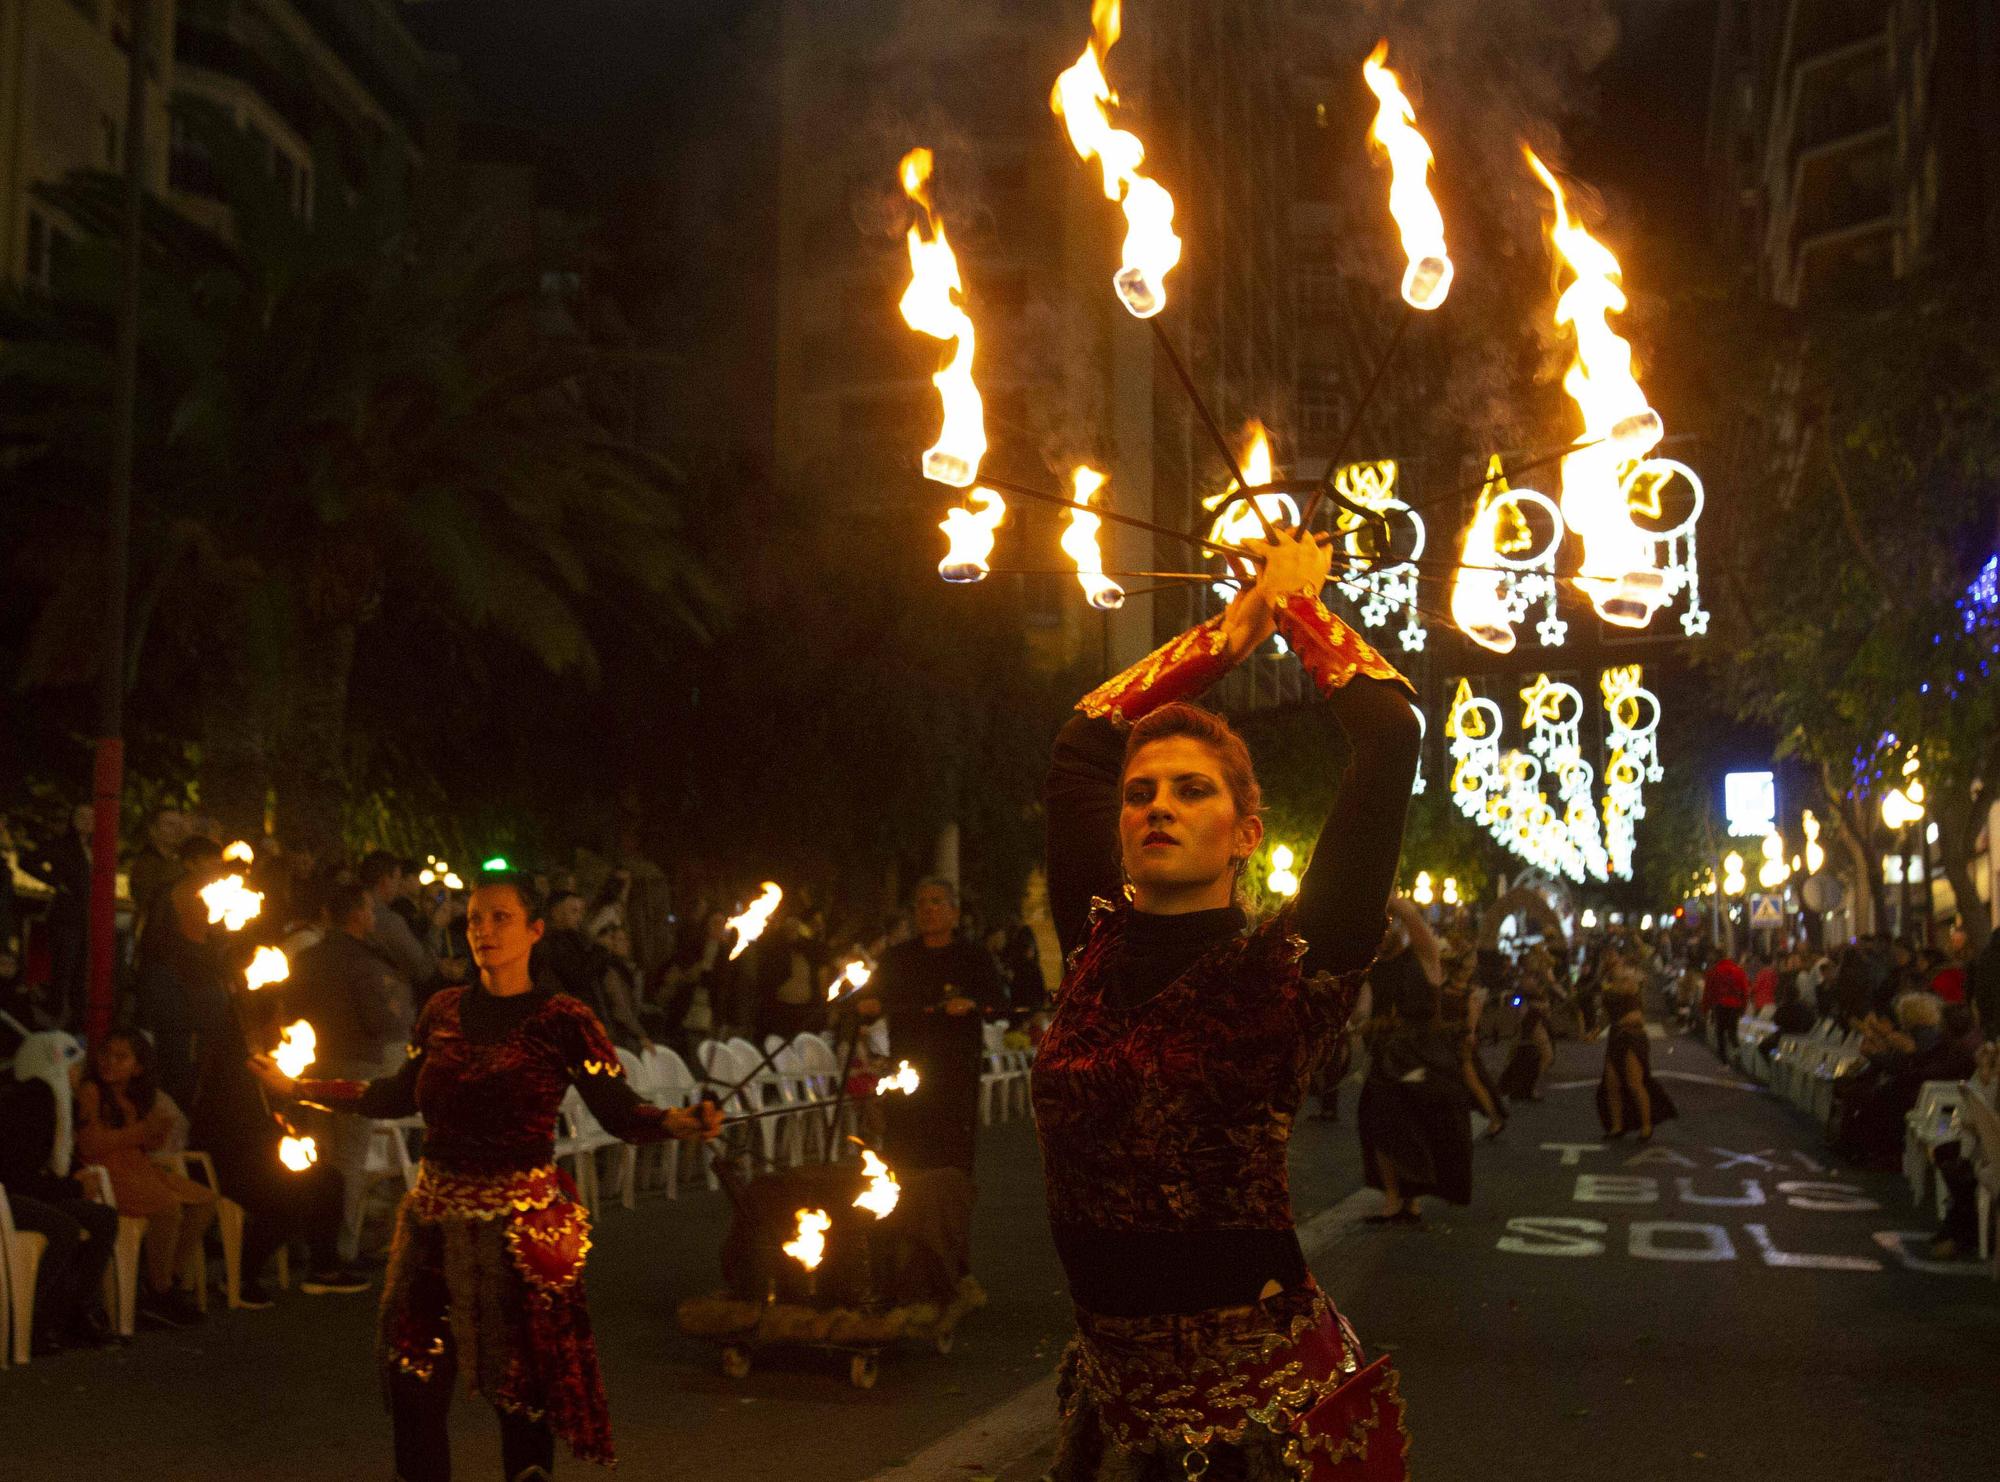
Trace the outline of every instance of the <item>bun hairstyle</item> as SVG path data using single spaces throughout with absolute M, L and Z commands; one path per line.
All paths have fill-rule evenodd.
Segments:
M 529 876 L 518 873 L 499 873 L 482 876 L 474 885 L 475 890 L 498 887 L 512 889 L 520 902 L 527 921 L 531 923 L 544 922 L 548 904 L 539 897 Z
M 1261 814 L 1262 798 L 1248 746 L 1222 716 L 1189 703 L 1173 702 L 1148 713 L 1133 725 L 1127 741 L 1121 772 L 1130 767 L 1133 758 L 1144 745 L 1183 736 L 1203 744 L 1215 754 L 1225 784 L 1241 817 L 1252 817 Z

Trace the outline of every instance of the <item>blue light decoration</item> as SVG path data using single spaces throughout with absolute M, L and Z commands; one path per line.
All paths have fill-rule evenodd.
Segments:
M 1965 634 L 1970 635 L 2000 619 L 2000 553 L 1989 557 L 1969 585 L 1965 594 L 1956 604 L 1961 612 Z

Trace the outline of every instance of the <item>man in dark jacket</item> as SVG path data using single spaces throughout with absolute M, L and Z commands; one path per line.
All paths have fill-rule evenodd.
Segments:
M 327 1078 L 368 1080 L 391 1072 L 401 1063 L 413 1020 L 410 988 L 373 943 L 374 901 L 369 891 L 354 882 L 335 886 L 326 905 L 326 936 L 299 956 L 286 989 L 287 1017 L 307 1020 L 315 1030 L 316 1056 L 313 1073 Z M 337 1254 L 345 1265 L 358 1259 L 367 1184 L 366 1169 L 373 1128 L 369 1118 L 336 1112 L 326 1150 L 327 1161 L 342 1174 L 345 1201 Z
M 28 868 L 30 872 L 54 891 L 47 918 L 51 957 L 51 998 L 66 1026 L 80 1034 L 86 1015 L 88 922 L 92 877 L 91 841 L 95 815 L 90 804 L 79 804 L 73 811 L 70 828 L 35 856 Z

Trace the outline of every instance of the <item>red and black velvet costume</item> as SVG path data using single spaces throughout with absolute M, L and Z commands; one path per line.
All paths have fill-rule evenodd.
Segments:
M 376 1118 L 425 1117 L 425 1142 L 417 1182 L 403 1201 L 384 1287 L 378 1353 L 389 1381 L 448 1388 L 456 1368 L 504 1414 L 545 1421 L 581 1459 L 610 1463 L 613 1457 L 608 1414 L 580 1278 L 590 1243 L 587 1215 L 553 1161 L 559 1107 L 572 1084 L 606 1130 L 630 1142 L 656 1142 L 671 1138 L 666 1110 L 643 1101 L 631 1090 L 614 1047 L 598 1020 L 581 1001 L 543 988 L 507 998 L 476 987 L 444 989 L 428 1001 L 412 1033 L 407 1062 L 395 1075 L 374 1081 L 301 1080 L 298 1097 L 320 1106 Z
M 1361 1394 L 1334 1395 L 1360 1367 L 1360 1347 L 1308 1271 L 1295 1233 L 1286 1159 L 1289 1134 L 1316 1065 L 1341 1033 L 1381 935 L 1421 736 L 1405 683 L 1392 667 L 1312 596 L 1299 594 L 1274 603 L 1276 623 L 1351 742 L 1353 761 L 1294 904 L 1253 929 L 1236 908 L 1154 917 L 1123 903 L 1117 832 L 1128 726 L 1162 704 L 1199 695 L 1229 667 L 1220 617 L 1188 632 L 1087 697 L 1058 738 L 1046 790 L 1050 903 L 1070 965 L 1034 1064 L 1033 1094 L 1053 1229 L 1080 1323 L 1061 1370 L 1062 1437 L 1053 1479 L 1198 1477 L 1211 1463 L 1234 1479 L 1398 1479 L 1403 1476 L 1401 1410 L 1390 1376 Z

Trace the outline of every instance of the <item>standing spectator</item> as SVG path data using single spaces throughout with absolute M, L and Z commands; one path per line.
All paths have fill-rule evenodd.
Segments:
M 1016 1018 L 1024 1019 L 1045 1008 L 1048 1001 L 1047 985 L 1041 962 L 1040 949 L 1033 929 L 1017 918 L 1008 932 L 1003 950 L 1002 965 L 1008 975 L 1011 1011 Z
M 609 1015 L 602 1020 L 615 1045 L 641 1055 L 653 1048 L 653 1042 L 640 1014 L 641 996 L 637 966 L 632 957 L 630 933 L 622 919 L 602 913 L 595 933 L 600 987 Z
M 1766 1015 L 1775 1005 L 1780 970 L 1774 960 L 1752 956 L 1745 969 L 1750 981 L 1748 1004 L 1754 1015 Z
M 219 993 L 226 1002 L 221 966 L 209 945 L 206 911 L 198 892 L 222 873 L 221 849 L 203 835 L 189 837 L 180 848 L 184 874 L 161 894 L 139 944 L 134 992 L 136 1023 L 151 1036 L 156 1054 L 158 1084 L 184 1110 L 191 1107 L 196 1087 L 198 1003 Z
M 824 1021 L 824 1004 L 820 980 L 803 923 L 787 910 L 767 930 L 765 935 L 749 950 L 751 1006 L 758 1036 L 777 1035 L 789 1040 L 799 1033 L 816 1028 Z
M 172 807 L 160 807 L 153 811 L 147 823 L 145 845 L 132 860 L 128 869 L 129 892 L 134 912 L 135 935 L 142 935 L 148 916 L 160 894 L 177 881 L 185 868 L 178 852 L 190 833 L 186 814 Z
M 531 970 L 537 984 L 546 980 L 550 986 L 583 1002 L 602 1023 L 610 1017 L 602 986 L 602 967 L 597 950 L 582 930 L 586 905 L 582 897 L 574 891 L 558 891 L 546 908 L 546 931 L 532 949 Z
M 369 894 L 373 904 L 372 942 L 408 984 L 414 1001 L 420 1004 L 441 982 L 437 959 L 415 934 L 396 904 L 402 897 L 404 872 L 402 861 L 387 851 L 375 850 L 364 857 L 357 868 L 358 881 Z
M 47 917 L 51 956 L 51 1000 L 68 1028 L 80 1030 L 86 1014 L 88 923 L 92 873 L 91 843 L 95 812 L 88 802 L 72 809 L 70 828 L 35 856 L 28 870 L 55 892 Z
M 733 996 L 737 965 L 727 960 L 731 937 L 723 911 L 710 911 L 705 918 L 702 940 L 683 949 L 665 971 L 660 996 L 665 1036 L 684 1058 L 692 1060 L 697 1044 L 717 1034 Z
M 912 1168 L 958 1167 L 970 1175 L 973 1171 L 982 1052 L 982 1013 L 1002 1012 L 1006 1000 L 997 965 L 983 947 L 959 935 L 961 915 L 956 887 L 935 877 L 918 885 L 913 904 L 917 936 L 886 951 L 857 1008 L 865 1017 L 880 1012 L 887 1015 L 890 1056 L 910 1060 L 922 1077 L 923 1095 L 896 1099 L 886 1107 L 890 1162 Z
M 1965 964 L 1966 938 L 1962 927 L 1954 923 L 1949 938 L 1949 954 L 1937 954 L 1926 988 L 1947 1005 L 1965 1003 L 1967 995 L 1967 970 Z
M 146 1220 L 144 1243 L 145 1271 L 138 1302 L 138 1315 L 162 1327 L 184 1327 L 200 1321 L 201 1312 L 180 1279 L 193 1259 L 199 1259 L 204 1235 L 216 1212 L 216 1192 L 154 1162 L 151 1155 L 164 1149 L 179 1130 L 180 1114 L 155 1083 L 146 1036 L 130 1030 L 114 1030 L 92 1048 L 76 1100 L 76 1146 L 83 1161 L 103 1166 L 109 1174 L 119 1215 Z
M 1989 1040 L 2000 1039 L 2000 929 L 1990 933 L 1985 945 L 1969 965 L 1967 975 L 1967 996 L 1977 1015 L 1984 1035 Z
M 115 1246 L 119 1217 L 112 1207 L 88 1200 L 73 1175 L 73 1098 L 85 1054 L 75 1039 L 63 1033 L 30 1034 L 15 1054 L 12 1077 L 0 1078 L 0 1187 L 5 1190 L 13 1219 L 18 1229 L 42 1234 L 48 1242 L 39 1267 L 34 1294 L 34 1352 L 41 1357 L 66 1346 L 102 1346 L 111 1332 L 98 1304 L 104 1276 Z
M 372 1080 L 398 1069 L 415 1016 L 408 985 L 373 946 L 374 900 L 357 882 L 334 886 L 326 906 L 327 930 L 323 938 L 296 958 L 284 995 L 288 1014 L 310 1021 L 316 1032 L 315 1070 L 326 1079 Z M 341 1265 L 350 1266 L 357 1260 L 365 1206 L 367 1157 L 374 1130 L 369 1119 L 346 1113 L 333 1113 L 326 1158 L 343 1179 L 343 1212 L 336 1249 Z
M 1704 979 L 1703 1006 L 1716 1025 L 1717 1051 L 1725 1064 L 1733 1060 L 1738 1040 L 1737 1028 L 1749 995 L 1749 979 L 1742 966 L 1728 955 L 1722 955 L 1709 969 Z

